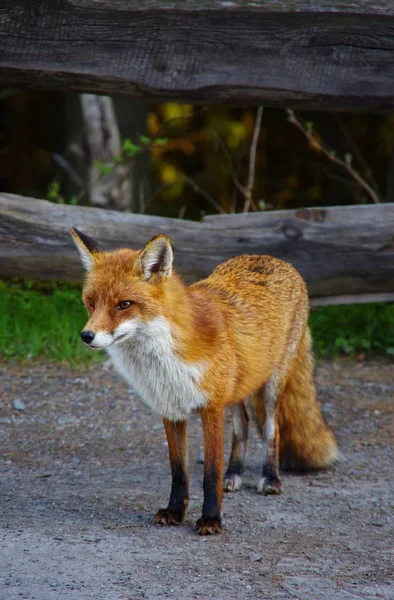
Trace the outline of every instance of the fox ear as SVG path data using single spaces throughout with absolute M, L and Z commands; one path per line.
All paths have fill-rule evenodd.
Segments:
M 94 254 L 99 252 L 102 250 L 97 243 L 92 239 L 88 236 L 79 231 L 75 228 L 71 228 L 70 233 L 75 243 L 80 255 L 82 263 L 84 267 L 87 271 L 91 271 L 94 263 Z
M 149 241 L 141 252 L 139 258 L 142 271 L 145 280 L 149 280 L 152 274 L 156 273 L 166 277 L 171 276 L 172 271 L 173 253 L 170 240 L 165 234 L 158 234 Z

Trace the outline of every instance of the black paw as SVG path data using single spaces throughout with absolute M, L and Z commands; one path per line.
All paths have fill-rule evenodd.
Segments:
M 220 534 L 222 530 L 221 519 L 219 518 L 207 518 L 202 516 L 197 520 L 196 525 L 196 532 L 201 535 L 209 535 Z
M 175 526 L 179 525 L 183 522 L 184 518 L 184 512 L 171 510 L 171 509 L 166 508 L 164 509 L 160 509 L 156 514 L 154 518 L 154 523 L 160 525 Z

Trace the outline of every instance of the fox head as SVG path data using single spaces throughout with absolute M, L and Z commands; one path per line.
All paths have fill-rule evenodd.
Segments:
M 166 235 L 160 234 L 152 238 L 141 251 L 126 248 L 109 252 L 102 250 L 96 242 L 73 227 L 70 232 L 77 247 L 84 267 L 87 272 L 82 298 L 89 315 L 89 318 L 81 334 L 82 341 L 91 348 L 96 350 L 106 348 L 132 338 L 145 323 L 161 314 L 166 294 L 166 288 L 172 274 L 173 253 L 170 241 Z

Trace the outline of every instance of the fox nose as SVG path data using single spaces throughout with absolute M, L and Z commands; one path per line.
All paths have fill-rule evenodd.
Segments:
M 89 331 L 82 331 L 80 335 L 83 342 L 87 344 L 91 344 L 95 337 L 95 335 L 93 332 Z

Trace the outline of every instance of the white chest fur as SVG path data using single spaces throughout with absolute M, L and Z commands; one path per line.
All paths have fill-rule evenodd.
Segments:
M 202 407 L 207 404 L 208 397 L 201 389 L 199 385 L 205 370 L 204 365 L 196 363 L 190 364 L 178 357 L 174 351 L 174 343 L 169 324 L 164 318 L 158 317 L 146 323 L 135 323 L 135 332 L 132 338 L 127 340 L 122 344 L 112 346 L 108 348 L 108 352 L 112 359 L 117 370 L 130 384 L 143 401 L 156 412 L 172 421 L 185 420 L 192 411 Z

